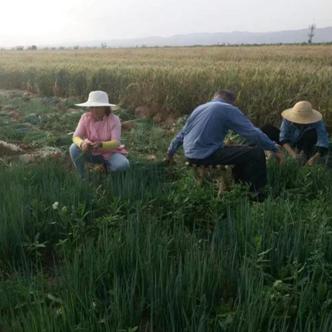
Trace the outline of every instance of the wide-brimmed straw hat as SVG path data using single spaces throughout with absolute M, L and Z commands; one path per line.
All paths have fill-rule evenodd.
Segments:
M 283 118 L 291 122 L 301 124 L 309 124 L 317 122 L 321 120 L 322 118 L 322 114 L 318 111 L 313 109 L 311 103 L 307 101 L 301 101 L 299 102 L 298 102 L 291 108 L 283 111 L 281 114 Z
M 88 100 L 85 103 L 75 104 L 76 106 L 85 107 L 103 107 L 108 106 L 113 107 L 117 106 L 117 105 L 109 103 L 109 98 L 107 93 L 103 91 L 91 91 L 89 94 Z

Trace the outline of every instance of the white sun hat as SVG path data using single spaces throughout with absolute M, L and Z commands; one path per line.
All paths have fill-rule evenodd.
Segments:
M 91 91 L 89 94 L 88 100 L 84 103 L 76 104 L 74 105 L 81 107 L 103 107 L 108 106 L 113 107 L 117 106 L 117 105 L 109 103 L 109 98 L 107 93 L 103 91 Z
M 309 124 L 319 122 L 322 118 L 322 114 L 318 111 L 313 109 L 311 103 L 307 101 L 300 101 L 294 105 L 294 107 L 286 110 L 281 113 L 282 117 L 291 122 L 299 124 Z

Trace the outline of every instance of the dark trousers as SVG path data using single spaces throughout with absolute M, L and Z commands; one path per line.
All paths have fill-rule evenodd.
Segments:
M 256 146 L 236 145 L 227 145 L 220 149 L 219 149 L 210 156 L 204 159 L 191 159 L 187 158 L 189 162 L 199 165 L 233 165 L 233 176 L 235 181 L 249 184 L 251 191 L 259 191 L 267 182 L 266 160 L 264 150 Z
M 303 151 L 307 160 L 317 152 L 316 144 L 317 142 L 317 134 L 315 129 L 311 129 L 306 131 L 305 131 L 298 141 L 294 144 L 289 143 L 293 148 L 297 148 L 299 152 Z M 279 138 L 280 132 L 280 130 L 272 125 L 268 124 L 264 126 L 261 129 L 270 139 L 280 144 Z

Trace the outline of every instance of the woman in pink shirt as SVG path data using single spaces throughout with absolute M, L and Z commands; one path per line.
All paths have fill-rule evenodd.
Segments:
M 88 101 L 81 104 L 76 104 L 76 106 L 87 107 L 89 111 L 82 115 L 73 136 L 73 143 L 70 148 L 70 155 L 73 162 L 81 177 L 83 178 L 85 174 L 85 162 L 104 164 L 108 171 L 123 171 L 129 168 L 129 162 L 125 155 L 127 155 L 127 151 L 120 142 L 121 134 L 121 123 L 119 117 L 112 113 L 111 107 L 115 105 L 109 103 L 108 94 L 103 91 L 92 91 L 89 95 Z

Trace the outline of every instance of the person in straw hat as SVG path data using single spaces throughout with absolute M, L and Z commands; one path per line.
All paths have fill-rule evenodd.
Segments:
M 127 151 L 121 143 L 121 123 L 119 117 L 112 113 L 112 107 L 117 106 L 109 102 L 108 94 L 103 91 L 93 91 L 89 93 L 88 101 L 80 104 L 76 104 L 76 106 L 87 108 L 88 111 L 82 115 L 73 136 L 73 143 L 70 147 L 70 155 L 73 162 L 81 177 L 85 178 L 85 163 L 87 162 L 99 164 L 103 164 L 108 171 L 123 171 L 129 168 L 129 162 L 126 157 Z
M 282 119 L 280 130 L 270 125 L 264 126 L 262 129 L 271 139 L 279 143 L 288 153 L 291 157 L 299 162 L 310 166 L 315 164 L 323 156 L 327 154 L 329 145 L 328 134 L 322 118 L 322 114 L 313 108 L 310 102 L 306 101 L 298 101 L 292 108 L 285 110 L 281 113 Z

